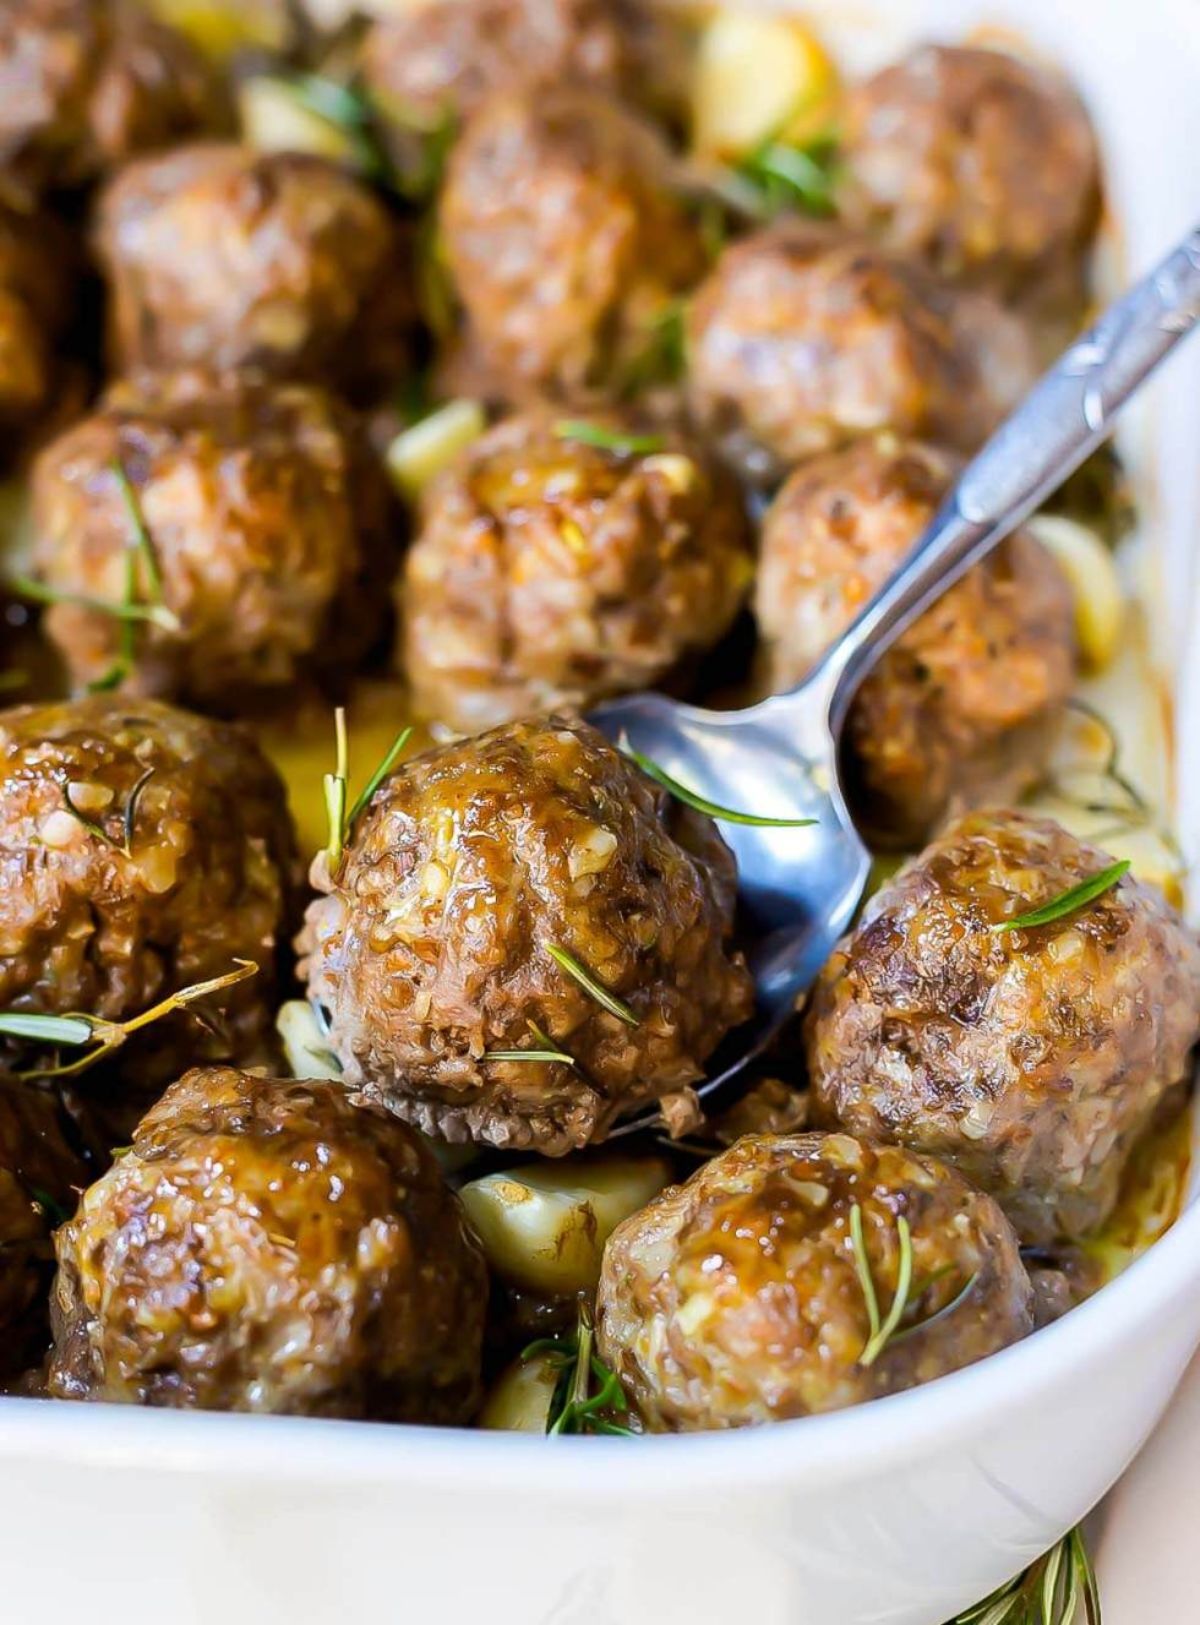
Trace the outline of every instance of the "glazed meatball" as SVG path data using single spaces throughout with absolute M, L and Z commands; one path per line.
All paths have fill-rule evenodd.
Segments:
M 1037 376 L 1033 346 L 1023 323 L 982 293 L 950 291 L 911 265 L 833 227 L 788 220 L 727 248 L 691 303 L 688 325 L 688 394 L 693 418 L 745 472 L 770 479 L 801 459 L 886 428 L 970 449 L 980 444 Z
M 747 1137 L 699 1169 L 684 1185 L 668 1189 L 618 1227 L 606 1246 L 598 1302 L 598 1345 L 651 1431 L 682 1431 L 736 1427 L 829 1411 L 925 1383 L 1018 1341 L 1033 1329 L 1033 1295 L 1012 1228 L 994 1201 L 941 1163 L 902 1149 L 867 1145 L 844 1134 Z M 902 1219 L 908 1225 L 912 1280 L 893 1336 L 873 1347 L 864 1273 L 856 1256 L 855 1230 L 861 1221 L 862 1249 L 882 1318 L 901 1289 Z
M 620 384 L 644 359 L 656 329 L 675 297 L 699 275 L 703 262 L 700 239 L 681 202 L 670 193 L 670 155 L 653 127 L 610 101 L 567 87 L 496 95 L 479 107 L 453 151 L 439 206 L 444 257 L 468 321 L 467 343 L 484 375 L 497 380 L 489 392 L 511 398 L 540 393 L 562 398 L 585 398 Z
M 892 250 L 923 260 L 943 276 L 987 285 L 1007 297 L 1018 293 L 1030 283 L 1071 273 L 1078 284 L 1083 255 L 1098 220 L 1099 160 L 1089 118 L 1071 87 L 1055 73 L 995 50 L 926 46 L 877 74 L 850 95 L 845 121 L 842 211 L 852 223 L 880 237 Z
M 298 153 L 259 153 L 231 145 L 196 144 L 129 165 L 103 192 L 98 207 L 97 248 L 111 285 L 111 348 L 117 370 L 198 366 L 214 371 L 254 366 L 275 377 L 304 378 L 356 387 L 393 377 L 405 365 L 413 309 L 408 256 L 403 237 L 384 204 L 364 184 L 329 161 Z
M 329 1040 L 349 1084 L 424 1129 L 450 1140 L 473 1139 L 556 1155 L 604 1136 L 620 1113 L 665 1098 L 668 1112 L 685 1106 L 717 1041 L 751 1013 L 752 987 L 743 958 L 729 948 L 735 889 L 734 862 L 711 821 L 672 801 L 587 723 L 556 716 L 514 724 L 423 756 L 386 779 L 361 819 L 341 866 L 331 878 L 314 865 L 314 881 L 328 893 L 310 906 L 306 936 L 308 993 L 328 1014 Z M 492 1059 L 490 1052 L 547 1048 L 572 1055 L 573 1063 Z M 570 955 L 578 971 L 573 975 L 554 953 Z
M 894 1141 L 949 1160 L 1003 1205 L 1025 1241 L 1036 1244 L 1085 1236 L 1111 1213 L 1129 1153 L 1189 1073 L 1189 1052 L 1200 1034 L 1200 945 L 1158 893 L 1128 876 L 1093 902 L 1041 927 L 997 929 L 1099 873 L 1111 860 L 1050 822 L 1006 812 L 969 815 L 948 830 L 868 903 L 862 922 L 833 955 L 818 983 L 807 1020 L 806 1039 L 815 1122 L 878 1140 Z
M 53 1093 L 0 1072 L 0 1377 L 8 1378 L 40 1359 L 48 1342 L 47 1297 L 53 1266 L 52 1230 L 74 1209 L 78 1192 L 89 1182 L 89 1171 L 68 1135 L 65 1115 Z
M 77 1215 L 55 1238 L 59 1264 L 52 1307 L 56 1337 L 49 1388 L 55 1396 L 160 1406 L 454 1423 L 466 1422 L 478 1402 L 486 1279 L 482 1255 L 432 1153 L 412 1130 L 384 1112 L 351 1103 L 337 1087 L 217 1068 L 192 1070 L 171 1087 L 136 1129 L 132 1146 L 82 1198 Z
M 132 156 L 171 144 L 193 133 L 222 129 L 230 113 L 223 90 L 201 57 L 184 37 L 151 18 L 136 0 L 6 0 L 0 11 L 0 175 L 11 187 L 31 191 L 75 185 Z
M 752 563 L 745 515 L 737 489 L 689 440 L 674 434 L 642 438 L 615 419 L 593 420 L 586 427 L 614 437 L 601 446 L 570 437 L 571 424 L 533 413 L 501 423 L 480 439 L 426 491 L 416 543 L 407 558 L 403 589 L 403 659 L 419 709 L 463 731 L 474 731 L 530 713 L 658 685 L 687 660 L 715 644 L 735 619 L 751 579 Z
M 954 586 L 887 652 L 859 689 L 849 720 L 847 737 L 862 815 L 880 844 L 910 845 L 923 839 L 948 807 L 1009 798 L 1035 780 L 1074 677 L 1074 614 L 1071 590 L 1052 556 L 1028 533 L 1018 531 Z M 765 515 L 755 609 L 762 637 L 765 686 L 777 693 L 797 684 L 832 645 L 925 529 L 958 467 L 953 455 L 887 435 L 804 463 L 784 485 Z
M 183 1015 L 146 1030 L 157 1048 L 186 1039 L 191 1054 L 257 1056 L 272 1027 L 278 963 L 294 894 L 294 845 L 283 785 L 247 733 L 151 702 L 98 695 L 68 703 L 19 706 L 0 713 L 0 1008 L 49 1013 L 81 1011 L 112 1021 L 126 1021 L 176 990 L 231 972 L 235 958 L 257 962 L 260 974 L 214 1001 L 222 1018 L 203 1032 Z
M 0 430 L 25 429 L 51 406 L 60 375 L 55 356 L 55 342 L 69 315 L 72 290 L 73 246 L 60 221 L 44 213 L 0 206 Z M 9 462 L 10 446 L 0 449 L 0 464 Z
M 215 709 L 239 709 L 254 692 L 279 690 L 311 672 L 329 676 L 352 666 L 378 633 L 394 556 L 385 480 L 351 415 L 316 386 L 174 375 L 118 384 L 98 409 L 44 451 L 35 468 L 36 570 L 54 592 L 121 604 L 131 548 L 143 526 L 160 580 L 158 593 L 176 625 L 139 627 L 127 688 Z M 43 622 L 77 684 L 96 680 L 112 667 L 124 629 L 113 616 L 70 599 L 51 606 Z M 145 558 L 138 561 L 139 601 L 152 595 Z

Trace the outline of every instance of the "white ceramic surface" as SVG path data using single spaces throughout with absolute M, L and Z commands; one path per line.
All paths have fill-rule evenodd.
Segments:
M 1147 1255 L 1100 1296 L 1024 1344 L 924 1389 L 836 1415 L 731 1435 L 623 1441 L 533 1438 L 0 1401 L 0 1622 L 42 1625 L 60 1611 L 82 1612 L 91 1625 L 309 1622 L 346 1619 L 438 1625 L 719 1625 L 936 1625 L 1022 1566 L 1081 1516 L 1114 1482 L 1154 1425 L 1200 1337 L 1200 1204 Z M 1130 272 L 1142 269 L 1200 213 L 1200 10 L 1189 0 L 872 0 L 837 0 L 838 30 L 868 64 L 924 31 L 954 38 L 975 22 L 1004 20 L 1070 66 L 1098 114 Z M 1159 643 L 1182 673 L 1186 632 L 1195 613 L 1195 535 L 1200 526 L 1200 340 L 1172 363 L 1134 435 L 1152 482 L 1151 525 L 1164 562 L 1169 620 Z M 1200 656 L 1192 643 L 1189 678 L 1181 679 L 1181 824 L 1195 873 L 1200 865 Z

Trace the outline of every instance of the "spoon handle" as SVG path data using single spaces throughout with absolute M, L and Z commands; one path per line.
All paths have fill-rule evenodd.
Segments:
M 856 687 L 882 653 L 943 591 L 1026 518 L 1110 434 L 1116 414 L 1149 373 L 1200 320 L 1200 224 L 1154 270 L 1112 306 L 1086 334 L 1074 342 L 963 471 L 923 535 L 803 686 L 808 690 L 818 677 L 831 695 L 830 718 L 835 731 L 841 725 Z

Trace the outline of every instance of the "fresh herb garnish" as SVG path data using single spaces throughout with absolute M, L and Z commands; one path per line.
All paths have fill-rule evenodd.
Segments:
M 323 775 L 328 831 L 326 851 L 330 871 L 336 870 L 357 819 L 367 806 L 380 785 L 391 771 L 415 730 L 411 726 L 401 729 L 347 814 L 348 788 L 348 741 L 345 707 L 336 707 L 335 712 L 336 749 L 334 773 Z
M 392 168 L 375 135 L 372 110 L 369 103 L 356 87 L 348 86 L 318 74 L 297 73 L 286 81 L 289 90 L 299 104 L 318 118 L 342 131 L 353 153 L 355 167 L 368 179 L 387 186 L 395 183 Z
M 137 493 L 121 460 L 114 457 L 111 465 L 129 522 L 132 541 L 132 550 L 140 560 L 145 573 L 149 603 L 161 605 L 163 600 L 163 583 L 157 556 Z
M 603 1008 L 631 1027 L 639 1025 L 639 1018 L 629 1006 L 597 981 L 573 955 L 557 944 L 547 942 L 543 944 L 545 950 L 564 971 L 569 975 Z
M 352 831 L 357 819 L 369 804 L 379 786 L 391 771 L 408 743 L 414 730 L 410 725 L 399 732 L 383 758 L 352 806 L 347 821 L 347 832 Z
M 1093 876 L 1055 896 L 1046 903 L 1008 920 L 996 923 L 991 928 L 995 933 L 1006 933 L 1016 930 L 1031 929 L 1055 922 L 1076 912 L 1112 888 L 1130 871 L 1130 860 L 1120 860 L 1108 866 Z
M 725 807 L 693 792 L 665 772 L 658 764 L 635 748 L 623 737 L 619 747 L 649 777 L 666 789 L 674 798 L 698 811 L 725 822 L 757 827 L 799 828 L 811 826 L 819 821 L 811 818 L 778 818 L 746 813 Z
M 966 1301 L 977 1281 L 978 1271 L 973 1272 L 953 1299 L 936 1312 L 906 1327 L 901 1324 L 910 1306 L 919 1300 L 921 1293 L 912 1291 L 914 1259 L 910 1227 L 904 1214 L 895 1219 L 899 1253 L 896 1284 L 887 1315 L 881 1316 L 878 1294 L 866 1246 L 861 1205 L 856 1202 L 851 1208 L 849 1224 L 854 1264 L 868 1317 L 868 1337 L 857 1362 L 862 1369 L 871 1367 L 887 1348 L 946 1319 Z M 933 1283 L 927 1280 L 922 1291 Z
M 626 399 L 654 386 L 675 383 L 683 374 L 686 364 L 686 337 L 685 308 L 682 299 L 675 299 L 661 309 L 647 325 L 644 343 L 624 365 L 616 382 L 617 393 Z
M 155 772 L 154 767 L 147 767 L 132 787 L 121 813 L 122 839 L 114 838 L 102 823 L 86 815 L 74 802 L 71 795 L 72 785 L 68 782 L 62 786 L 65 809 L 87 831 L 113 849 L 120 852 L 127 858 L 132 858 L 132 841 L 135 828 L 137 810 L 143 791 Z
M 253 961 L 235 958 L 236 969 L 221 976 L 188 986 L 170 995 L 138 1015 L 123 1022 L 116 1022 L 79 1012 L 54 1015 L 15 1011 L 0 1013 L 0 1033 L 51 1046 L 81 1047 L 92 1043 L 96 1047 L 76 1060 L 62 1065 L 32 1068 L 15 1074 L 26 1079 L 73 1076 L 89 1069 L 106 1056 L 122 1046 L 132 1033 L 213 993 L 225 990 L 257 974 L 260 967 Z
M 560 420 L 554 426 L 554 433 L 557 438 L 605 450 L 621 458 L 659 453 L 665 448 L 665 442 L 660 436 L 616 430 L 584 420 Z
M 798 210 L 813 217 L 828 218 L 835 214 L 836 162 L 837 146 L 831 137 L 825 136 L 801 145 L 787 142 L 772 134 L 738 163 L 736 174 L 754 190 L 761 202 L 761 214 L 769 219 L 786 210 Z
M 12 589 L 22 597 L 45 605 L 68 604 L 75 605 L 106 615 L 123 622 L 150 623 L 164 630 L 177 632 L 181 627 L 177 616 L 164 605 L 124 601 L 116 603 L 63 589 L 59 589 L 25 576 L 15 576 L 11 582 Z
M 536 1023 L 529 1021 L 528 1025 L 535 1041 L 533 1046 L 521 1049 L 487 1051 L 483 1058 L 492 1061 L 531 1061 L 545 1063 L 557 1062 L 574 1066 L 574 1057 L 566 1052 L 555 1048 L 551 1039 Z
M 612 1419 L 628 1414 L 628 1404 L 618 1377 L 594 1352 L 594 1330 L 589 1312 L 581 1300 L 575 1332 L 562 1337 L 540 1339 L 529 1344 L 521 1353 L 520 1360 L 544 1359 L 559 1375 L 547 1414 L 546 1431 L 547 1435 L 592 1434 L 633 1437 L 634 1429 Z
M 1101 1625 L 1101 1606 L 1095 1575 L 1081 1529 L 1076 1528 L 1034 1564 L 976 1605 L 957 1615 L 950 1625 L 1077 1625 L 1081 1606 L 1083 1610 L 1083 1625 Z

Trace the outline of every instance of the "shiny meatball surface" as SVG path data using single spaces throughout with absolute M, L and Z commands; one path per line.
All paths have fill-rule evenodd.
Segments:
M 829 1411 L 921 1384 L 987 1356 L 1033 1329 L 1033 1295 L 1012 1228 L 994 1202 L 940 1162 L 902 1149 L 864 1144 L 845 1134 L 746 1137 L 620 1225 L 606 1245 L 598 1302 L 598 1345 L 651 1431 L 686 1431 L 743 1426 Z M 857 1206 L 870 1285 L 885 1317 L 901 1282 L 902 1218 L 911 1234 L 911 1282 L 895 1334 L 874 1351 L 863 1274 L 856 1260 L 853 1212 Z
M 222 129 L 230 113 L 226 95 L 202 58 L 184 37 L 150 17 L 138 0 L 6 0 L 0 11 L 0 175 L 12 186 L 31 191 L 75 185 L 136 154 L 163 147 L 190 134 Z
M 838 228 L 788 220 L 727 247 L 691 303 L 688 321 L 688 396 L 694 420 L 749 474 L 769 477 L 801 459 L 884 429 L 926 437 L 965 449 L 976 447 L 1030 386 L 1037 372 L 1032 344 L 1023 324 L 984 294 L 953 291 L 931 280 L 923 271 Z
M 78 1193 L 90 1180 L 89 1170 L 69 1137 L 65 1115 L 53 1094 L 31 1083 L 0 1072 L 0 1377 L 11 1377 L 40 1358 L 48 1344 L 47 1297 L 53 1266 L 52 1229 L 75 1208 Z
M 922 840 L 946 808 L 1011 797 L 1035 779 L 1074 676 L 1074 612 L 1071 592 L 1056 562 L 1029 533 L 1017 532 L 943 596 L 885 655 L 860 688 L 847 727 L 863 813 L 885 845 Z M 886 435 L 807 462 L 787 480 L 765 515 L 755 608 L 762 639 L 765 686 L 778 693 L 802 680 L 924 531 L 959 465 L 954 455 Z
M 83 1197 L 77 1215 L 56 1237 L 59 1268 L 52 1305 L 56 1339 L 49 1386 L 54 1395 L 163 1406 L 453 1423 L 468 1420 L 478 1397 L 486 1277 L 482 1255 L 432 1154 L 415 1133 L 388 1114 L 351 1103 L 337 1087 L 217 1068 L 192 1070 L 172 1086 L 137 1128 L 132 1146 Z
M 452 154 L 439 209 L 445 261 L 467 317 L 467 341 L 481 373 L 494 379 L 490 392 L 515 399 L 539 392 L 565 398 L 587 398 L 606 387 L 617 387 L 644 359 L 672 302 L 703 270 L 702 246 L 682 204 L 670 191 L 670 154 L 654 128 L 617 104 L 573 88 L 539 89 L 490 97 L 468 122 Z
M 1053 276 L 1078 265 L 1096 224 L 1099 202 L 1098 153 L 1087 113 L 1071 88 L 1058 74 L 1007 54 L 985 49 L 925 46 L 875 75 L 850 94 L 844 135 L 845 177 L 840 203 L 846 217 L 899 252 L 923 260 L 942 275 L 986 284 L 1007 296 L 1017 293 L 1034 277 Z
M 354 662 L 381 627 L 380 587 L 386 587 L 394 557 L 385 484 L 352 416 L 321 389 L 311 386 L 175 375 L 118 384 L 95 413 L 66 432 L 42 454 L 35 468 L 36 569 L 53 591 L 113 603 L 123 602 L 129 554 L 142 525 L 162 584 L 157 595 L 177 624 L 138 627 L 128 689 L 235 711 L 256 691 L 276 690 L 309 673 L 332 674 Z M 65 600 L 48 609 L 44 624 L 77 684 L 94 681 L 112 667 L 123 632 L 114 616 Z M 154 596 L 143 557 L 136 582 L 141 602 Z
M 467 732 L 526 714 L 658 685 L 687 659 L 714 645 L 734 620 L 749 584 L 753 566 L 746 520 L 737 489 L 690 440 L 675 434 L 596 446 L 563 432 L 572 426 L 542 413 L 505 420 L 481 438 L 426 492 L 416 541 L 407 558 L 403 586 L 403 660 L 420 710 Z M 588 424 L 615 438 L 625 431 L 619 420 L 597 419 Z
M 331 879 L 315 864 L 314 880 L 329 892 L 308 910 L 306 970 L 310 997 L 329 1012 L 329 1040 L 349 1084 L 430 1133 L 558 1154 L 603 1137 L 621 1112 L 656 1099 L 682 1106 L 716 1043 L 751 1012 L 752 986 L 743 958 L 730 947 L 735 885 L 733 859 L 709 820 L 672 801 L 586 723 L 557 716 L 516 723 L 422 756 L 386 779 L 358 824 L 343 862 Z M 623 1020 L 558 963 L 549 949 L 564 951 L 625 1011 Z M 549 1047 L 572 1056 L 575 1063 L 489 1059 L 489 1052 Z
M 96 245 L 111 288 L 110 342 L 118 369 L 200 366 L 214 371 L 252 366 L 277 377 L 308 378 L 349 387 L 392 376 L 405 365 L 412 308 L 410 270 L 403 238 L 385 206 L 367 186 L 329 161 L 294 153 L 259 153 L 232 145 L 201 143 L 129 165 L 105 188 L 98 205 Z
M 231 972 L 235 958 L 255 961 L 260 973 L 207 1006 L 222 1013 L 209 1032 L 180 1017 L 147 1032 L 187 1039 L 192 1051 L 222 1057 L 253 1052 L 272 1028 L 277 962 L 289 917 L 294 868 L 293 840 L 283 784 L 245 732 L 154 703 L 99 695 L 63 704 L 20 706 L 0 713 L 0 1008 L 55 1013 L 82 1011 L 115 1021 L 127 1020 L 175 990 Z
M 996 929 L 1099 873 L 1112 860 L 1050 822 L 1011 812 L 971 815 L 950 828 L 869 902 L 860 924 L 835 952 L 817 984 L 805 1029 L 815 1122 L 875 1139 L 898 1142 L 951 1161 L 1006 1208 L 1025 1242 L 1084 1237 L 1111 1212 L 1129 1153 L 1189 1073 L 1189 1052 L 1200 1035 L 1200 944 L 1157 892 L 1128 877 L 1086 906 L 1041 927 L 1004 931 Z

